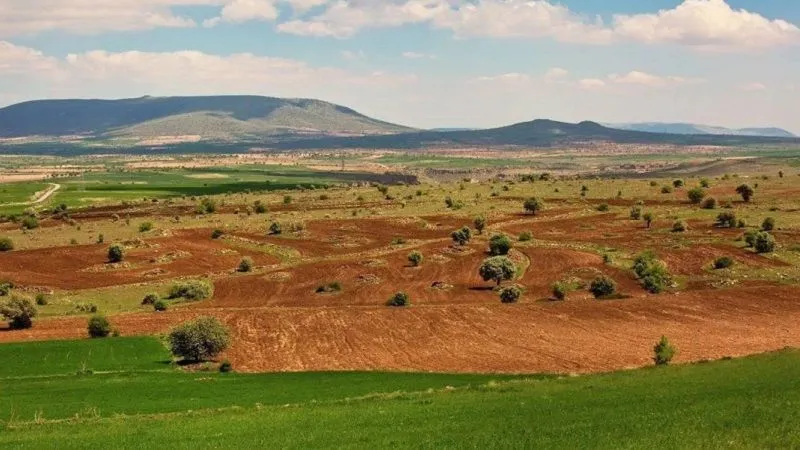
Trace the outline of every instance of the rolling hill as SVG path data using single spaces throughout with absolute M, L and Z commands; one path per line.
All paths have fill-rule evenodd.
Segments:
M 797 136 L 790 132 L 784 129 L 774 127 L 758 128 L 745 128 L 737 129 L 688 123 L 674 123 L 646 122 L 640 123 L 604 124 L 609 127 L 624 130 L 674 134 L 697 135 L 705 134 L 709 135 L 754 136 L 792 138 Z
M 0 137 L 51 136 L 131 137 L 142 138 L 161 136 L 198 136 L 208 139 L 237 140 L 279 135 L 320 136 L 383 134 L 413 131 L 409 128 L 373 119 L 346 107 L 311 99 L 286 99 L 256 96 L 209 96 L 205 97 L 147 97 L 117 100 L 46 100 L 26 102 L 0 109 Z

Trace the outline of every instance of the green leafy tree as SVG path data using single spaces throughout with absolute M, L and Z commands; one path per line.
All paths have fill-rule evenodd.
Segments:
M 14 249 L 14 244 L 12 240 L 8 237 L 0 237 L 0 252 L 6 252 L 10 251 Z
M 591 282 L 589 290 L 595 297 L 599 299 L 603 298 L 607 298 L 615 294 L 617 289 L 616 282 L 612 279 L 606 276 L 600 276 L 595 279 Z
M 650 229 L 654 220 L 654 214 L 650 212 L 646 212 L 642 217 L 644 222 L 647 229 Z
M 692 204 L 700 204 L 706 196 L 706 193 L 704 189 L 700 187 L 691 189 L 687 192 L 687 196 Z
M 484 281 L 494 281 L 498 286 L 504 281 L 513 279 L 516 275 L 516 266 L 510 259 L 504 256 L 494 256 L 496 257 L 487 258 L 482 264 L 479 269 L 479 273 Z
M 28 298 L 14 295 L 0 306 L 0 315 L 9 322 L 9 327 L 15 330 L 31 328 L 33 324 L 32 320 L 37 314 L 37 310 L 33 302 Z
M 746 184 L 742 184 L 736 188 L 736 192 L 740 195 L 745 202 L 750 202 L 754 194 L 754 190 L 750 186 Z
M 490 254 L 497 256 L 502 255 L 507 255 L 510 251 L 513 245 L 509 237 L 504 234 L 498 234 L 491 237 L 489 244 Z
M 762 231 L 769 232 L 774 230 L 776 223 L 775 219 L 771 217 L 767 217 L 763 222 L 761 227 Z
M 533 215 L 535 215 L 540 211 L 544 209 L 544 205 L 542 201 L 535 197 L 533 197 L 526 200 L 523 205 L 525 211 Z
M 514 286 L 509 286 L 511 287 L 506 287 L 500 290 L 499 295 L 502 303 L 508 304 L 511 303 L 517 303 L 521 297 L 522 291 L 518 287 Z
M 252 258 L 248 257 L 245 257 L 241 259 L 237 269 L 238 272 L 246 273 L 251 272 L 253 268 L 253 263 L 254 265 Z
M 715 224 L 715 226 L 723 228 L 735 228 L 737 225 L 737 218 L 735 213 L 731 211 L 725 211 L 718 214 Z
M 398 292 L 391 297 L 387 302 L 387 306 L 396 307 L 405 307 L 410 305 L 410 299 L 408 295 L 404 292 Z
M 758 232 L 755 237 L 754 246 L 755 251 L 760 254 L 769 253 L 773 253 L 776 247 L 776 242 L 774 238 L 770 233 L 766 232 Z
M 174 355 L 190 362 L 200 362 L 214 357 L 223 351 L 229 346 L 231 338 L 228 329 L 217 319 L 213 317 L 202 317 L 185 323 L 174 328 L 170 333 L 168 338 L 171 351 Z
M 282 228 L 279 222 L 274 222 L 270 225 L 269 230 L 269 234 L 276 235 L 280 235 L 282 232 Z
M 468 227 L 464 226 L 462 228 L 451 233 L 451 237 L 454 242 L 455 243 L 462 246 L 466 245 L 471 239 L 471 231 Z

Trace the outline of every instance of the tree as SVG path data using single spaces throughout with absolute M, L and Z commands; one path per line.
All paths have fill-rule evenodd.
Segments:
M 153 305 L 158 301 L 160 300 L 160 296 L 156 293 L 150 293 L 145 295 L 141 303 L 143 305 Z
M 510 259 L 504 256 L 494 256 L 496 257 L 487 258 L 482 264 L 479 269 L 479 273 L 484 281 L 495 281 L 499 287 L 503 280 L 504 281 L 513 279 L 516 275 L 516 267 Z
M 39 222 L 37 217 L 35 216 L 27 216 L 25 217 L 24 217 L 21 223 L 23 229 L 31 230 L 39 227 Z
M 526 212 L 531 213 L 529 214 L 535 215 L 545 207 L 542 201 L 535 197 L 533 197 L 526 200 L 523 205 Z
M 471 230 L 466 226 L 462 227 L 462 228 L 451 233 L 451 237 L 454 242 L 459 245 L 464 246 L 470 241 L 471 237 Z
M 0 315 L 9 322 L 9 327 L 15 330 L 32 328 L 32 319 L 37 315 L 37 311 L 33 302 L 28 298 L 16 296 L 12 296 L 11 298 L 0 306 Z
M 662 336 L 659 342 L 655 345 L 653 349 L 654 353 L 654 363 L 658 366 L 664 365 L 668 365 L 671 361 L 676 353 L 676 349 L 671 345 L 668 339 L 664 336 Z
M 700 204 L 707 194 L 703 188 L 698 187 L 692 189 L 687 192 L 687 196 L 692 204 Z
M 496 256 L 503 255 L 507 255 L 511 249 L 513 245 L 509 237 L 504 234 L 498 234 L 491 237 L 489 244 L 490 252 L 491 254 Z
M 561 282 L 556 282 L 552 287 L 553 297 L 557 300 L 561 301 L 565 300 L 568 293 L 568 287 L 565 283 Z
M 254 210 L 256 214 L 263 214 L 269 211 L 266 205 L 260 200 L 256 200 L 254 203 Z
M 710 188 L 710 184 L 709 180 L 704 178 L 700 180 L 700 185 L 701 187 L 706 189 Z
M 508 304 L 511 303 L 517 303 L 522 293 L 519 288 L 514 286 L 510 286 L 502 289 L 499 293 L 500 298 L 502 303 Z
M 172 299 L 182 298 L 188 300 L 201 300 L 209 298 L 213 295 L 213 286 L 209 281 L 201 280 L 191 280 L 177 283 L 171 286 L 168 297 Z
M 14 249 L 14 245 L 12 240 L 8 237 L 0 237 L 0 252 L 5 252 L 10 251 Z
M 649 292 L 655 294 L 662 292 L 671 282 L 671 277 L 665 264 L 661 261 L 657 259 L 655 254 L 650 251 L 646 251 L 638 256 L 634 261 L 633 268 L 643 287 Z
M 775 250 L 776 242 L 774 238 L 770 233 L 766 232 L 758 232 L 755 237 L 754 248 L 756 252 L 760 254 L 767 253 L 771 253 Z
M 230 343 L 230 334 L 227 328 L 217 319 L 213 317 L 202 317 L 185 323 L 174 328 L 169 335 L 169 341 L 171 352 L 175 355 L 191 362 L 200 362 L 217 355 L 226 349 Z
M 650 212 L 648 212 L 643 215 L 643 219 L 645 223 L 647 229 L 650 229 L 652 225 L 653 219 L 654 221 L 654 215 Z
M 754 190 L 750 186 L 746 184 L 742 184 L 736 188 L 736 192 L 740 195 L 745 202 L 749 202 L 754 194 Z
M 732 267 L 735 263 L 734 259 L 728 256 L 724 256 L 716 259 L 713 265 L 715 269 L 719 270 L 728 268 Z
M 701 206 L 703 209 L 712 210 L 717 208 L 717 201 L 716 199 L 712 197 L 707 197 L 703 202 Z
M 120 245 L 116 244 L 109 247 L 107 254 L 108 260 L 111 263 L 117 263 L 121 262 L 124 258 L 124 248 Z
M 422 254 L 418 251 L 412 251 L 408 256 L 408 260 L 412 266 L 417 267 L 421 264 L 424 258 Z
M 773 231 L 775 227 L 776 223 L 775 219 L 771 217 L 767 217 L 763 222 L 761 227 L 762 231 L 767 231 L 765 232 Z
M 473 224 L 478 234 L 482 234 L 484 229 L 485 229 L 487 222 L 485 217 L 483 216 L 478 216 L 473 220 Z
M 642 208 L 639 206 L 635 206 L 631 208 L 630 212 L 630 216 L 631 220 L 640 220 L 642 217 Z
M 101 315 L 95 315 L 89 319 L 88 323 L 87 328 L 88 333 L 91 338 L 103 338 L 109 336 L 111 333 L 111 326 L 109 322 L 105 316 Z
M 387 302 L 387 306 L 396 307 L 405 307 L 410 305 L 410 300 L 408 295 L 404 292 L 398 292 L 391 297 Z
M 216 229 L 212 231 L 211 238 L 216 240 L 217 239 L 221 238 L 224 234 L 224 232 L 223 231 L 219 229 Z
M 237 268 L 237 271 L 240 272 L 244 273 L 251 272 L 253 267 L 253 260 L 249 257 L 246 257 L 242 258 Z
M 211 214 L 216 212 L 217 207 L 216 203 L 213 199 L 209 198 L 203 198 L 197 208 L 197 212 L 200 214 Z
M 676 179 L 678 180 L 674 180 L 673 183 L 674 188 L 680 188 L 684 186 L 684 181 L 680 179 Z
M 612 279 L 608 277 L 604 276 L 600 276 L 593 280 L 591 283 L 589 290 L 597 299 L 607 298 L 615 294 L 617 289 L 616 282 Z

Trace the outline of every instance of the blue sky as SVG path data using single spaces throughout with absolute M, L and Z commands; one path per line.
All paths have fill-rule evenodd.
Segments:
M 800 2 L 779 0 L 205 0 L 0 0 L 0 106 L 37 98 L 112 98 L 160 95 L 250 94 L 318 98 L 344 104 L 374 117 L 419 127 L 487 127 L 544 117 L 568 121 L 593 120 L 605 122 L 654 121 L 685 121 L 727 126 L 778 126 L 800 132 Z

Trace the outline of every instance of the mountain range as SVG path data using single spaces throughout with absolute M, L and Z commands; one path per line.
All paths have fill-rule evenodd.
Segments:
M 608 127 L 625 130 L 661 133 L 692 135 L 705 134 L 709 135 L 754 136 L 793 138 L 798 136 L 784 129 L 775 127 L 755 128 L 747 128 L 735 129 L 723 127 L 688 123 L 643 122 L 641 123 L 603 124 Z
M 489 129 L 456 129 L 420 130 L 371 118 L 347 107 L 312 99 L 286 99 L 256 96 L 208 96 L 204 97 L 146 97 L 118 100 L 44 100 L 21 103 L 0 109 L 0 138 L 41 137 L 61 137 L 35 151 L 59 153 L 70 140 L 62 137 L 77 137 L 92 141 L 95 147 L 112 146 L 116 148 L 157 147 L 177 152 L 220 151 L 246 151 L 251 147 L 285 149 L 324 149 L 347 148 L 376 149 L 408 149 L 455 146 L 486 147 L 553 147 L 599 143 L 636 144 L 705 145 L 800 144 L 800 138 L 780 129 L 732 130 L 688 124 L 624 124 L 611 127 L 588 121 L 575 124 L 542 119 Z M 0 144 L 0 152 L 26 151 L 18 146 L 9 150 L 9 144 Z M 165 137 L 192 137 L 186 140 L 152 139 Z M 76 146 L 65 151 L 76 152 L 86 146 Z
M 147 97 L 117 100 L 44 100 L 21 103 L 0 109 L 0 137 L 45 136 L 61 136 L 74 135 L 111 138 L 116 137 L 199 136 L 208 139 L 238 140 L 280 135 L 363 135 L 407 132 L 413 129 L 370 118 L 349 108 L 313 99 L 286 99 L 256 96 L 207 96 L 203 97 Z

